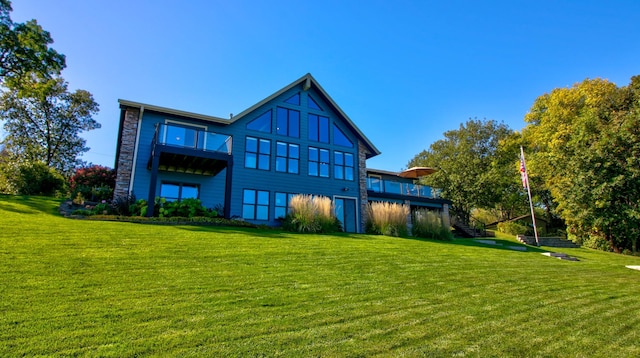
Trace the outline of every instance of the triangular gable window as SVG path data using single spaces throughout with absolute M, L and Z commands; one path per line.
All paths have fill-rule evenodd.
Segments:
M 309 101 L 308 102 L 308 106 L 309 108 L 322 111 L 322 110 L 315 100 L 310 96 L 308 96 Z
M 333 123 L 334 144 L 337 145 L 346 147 L 353 148 L 353 144 L 343 132 L 334 124 Z
M 264 113 L 257 118 L 246 124 L 247 129 L 252 130 L 269 133 L 271 133 L 272 123 L 272 110 L 268 110 L 268 111 Z
M 286 100 L 285 99 L 285 103 L 296 105 L 300 106 L 300 95 L 301 94 L 297 93 L 296 94 Z

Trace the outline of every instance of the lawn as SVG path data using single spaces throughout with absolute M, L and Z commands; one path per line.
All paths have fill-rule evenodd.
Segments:
M 192 226 L 170 226 L 66 219 L 56 214 L 57 201 L 47 198 L 0 196 L 0 356 L 76 355 L 111 356 L 157 355 L 168 356 L 565 356 L 640 357 L 640 271 L 630 270 L 624 265 L 640 265 L 640 258 L 583 249 L 556 249 L 581 259 L 578 263 L 541 256 L 541 250 L 529 247 L 526 253 L 462 239 L 446 242 L 363 235 L 301 235 L 269 230 Z

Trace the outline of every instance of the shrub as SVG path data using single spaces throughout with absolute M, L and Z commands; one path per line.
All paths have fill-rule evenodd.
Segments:
M 115 197 L 111 202 L 112 207 L 115 214 L 122 216 L 127 216 L 138 215 L 140 211 L 135 209 L 136 198 L 135 200 L 135 195 L 128 195 L 124 196 Z M 146 206 L 146 200 L 145 203 Z
M 33 163 L 24 163 L 17 166 L 17 170 L 14 172 L 15 176 L 8 179 L 13 182 L 13 186 L 16 194 L 25 195 L 42 195 L 49 196 L 60 195 L 65 189 L 65 178 L 54 169 L 41 162 L 35 162 Z
M 116 174 L 115 170 L 109 168 L 104 166 L 96 165 L 77 169 L 70 179 L 70 195 L 73 199 L 79 192 L 87 200 L 94 201 L 109 200 L 112 198 L 115 185 Z
M 180 201 L 168 201 L 162 197 L 155 197 L 155 215 L 161 218 L 182 217 L 188 218 L 199 217 L 217 217 L 218 213 L 214 210 L 209 210 L 203 206 L 199 199 L 191 198 L 184 199 Z M 146 207 L 141 207 L 141 213 L 144 209 L 146 215 Z
M 498 231 L 506 234 L 513 235 L 526 235 L 528 231 L 529 230 L 527 226 L 517 222 L 501 222 L 503 223 L 498 223 L 497 226 Z
M 368 219 L 366 225 L 366 232 L 369 233 L 400 237 L 407 236 L 408 234 L 407 223 L 407 217 L 409 213 L 409 208 L 408 206 L 395 203 L 381 202 L 373 202 L 368 205 Z
M 329 233 L 342 230 L 339 220 L 335 217 L 334 210 L 334 205 L 328 197 L 305 195 L 296 195 L 291 198 L 289 205 L 290 211 L 283 221 L 283 227 L 285 230 L 305 233 Z
M 442 240 L 453 240 L 453 235 L 449 227 L 443 225 L 441 216 L 436 212 L 428 210 L 418 210 L 413 213 L 412 220 L 413 220 L 412 233 L 413 236 L 418 237 Z
M 113 213 L 114 212 L 113 208 L 110 204 L 103 200 L 102 202 L 94 206 L 92 210 L 92 214 L 94 215 L 98 214 L 99 215 L 109 215 Z

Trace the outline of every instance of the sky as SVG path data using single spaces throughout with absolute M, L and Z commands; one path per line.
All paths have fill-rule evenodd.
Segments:
M 469 119 L 493 119 L 519 131 L 526 125 L 523 119 L 536 98 L 558 87 L 569 87 L 588 78 L 604 78 L 624 87 L 640 70 L 640 0 L 522 1 L 420 1 L 336 0 L 314 1 L 184 0 L 180 1 L 92 0 L 14 0 L 11 17 L 16 23 L 34 19 L 53 36 L 53 49 L 66 55 L 67 67 L 62 73 L 71 90 L 89 90 L 101 107 L 95 118 L 103 127 L 82 134 L 91 149 L 80 158 L 91 163 L 114 167 L 119 116 L 118 98 L 224 118 L 237 114 L 309 72 L 382 154 L 367 161 L 367 167 L 392 171 L 403 170 L 413 157 Z

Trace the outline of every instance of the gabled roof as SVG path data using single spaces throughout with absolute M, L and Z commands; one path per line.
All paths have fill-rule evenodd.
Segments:
M 205 115 L 189 112 L 158 106 L 120 99 L 118 101 L 122 107 L 131 107 L 179 116 L 188 118 L 192 118 L 225 125 L 231 124 L 241 119 L 261 106 L 271 101 L 292 88 L 302 84 L 305 91 L 312 87 L 321 95 L 323 100 L 330 105 L 335 112 L 343 119 L 346 124 L 356 135 L 363 143 L 369 152 L 365 157 L 370 158 L 381 153 L 365 135 L 360 130 L 318 83 L 309 72 L 307 74 L 298 79 L 257 103 L 245 110 L 229 119 Z
M 311 74 L 307 72 L 307 74 L 298 79 L 276 92 L 237 115 L 233 117 L 232 122 L 240 119 L 244 116 L 250 113 L 261 106 L 276 98 L 290 89 L 302 84 L 305 91 L 312 87 L 321 95 L 323 100 L 331 105 L 333 110 L 341 117 L 343 118 L 347 125 L 358 137 L 364 144 L 368 150 L 367 158 L 373 157 L 381 153 L 365 135 L 360 130 L 346 114 L 319 84 Z
M 218 117 L 211 116 L 190 112 L 173 109 L 165 107 L 130 101 L 122 99 L 117 99 L 121 107 L 130 107 L 168 114 L 183 117 L 197 119 L 216 123 L 221 124 L 230 124 L 232 121 Z

